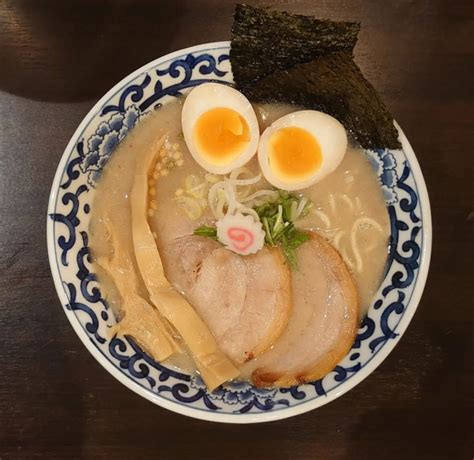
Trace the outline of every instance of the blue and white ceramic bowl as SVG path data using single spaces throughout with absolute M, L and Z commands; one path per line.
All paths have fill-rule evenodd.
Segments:
M 403 151 L 378 150 L 365 152 L 377 173 L 385 196 L 391 224 L 391 243 L 386 275 L 359 330 L 355 343 L 348 354 L 331 373 L 316 382 L 284 389 L 258 389 L 246 383 L 233 383 L 210 394 L 198 378 L 169 368 L 154 361 L 129 340 L 108 337 L 107 328 L 116 321 L 102 297 L 91 260 L 88 245 L 88 228 L 96 181 L 117 144 L 126 136 L 143 115 L 167 102 L 187 89 L 207 81 L 233 82 L 229 57 L 229 42 L 218 42 L 191 47 L 159 58 L 126 77 L 106 94 L 85 117 L 64 151 L 53 182 L 48 209 L 47 232 L 49 259 L 57 291 L 67 317 L 85 346 L 112 375 L 136 393 L 163 407 L 188 416 L 220 422 L 248 423 L 269 421 L 288 417 L 317 408 L 342 395 L 365 378 L 385 359 L 404 333 L 417 307 L 426 281 L 431 251 L 431 221 L 429 201 L 423 177 L 414 153 L 399 127 Z

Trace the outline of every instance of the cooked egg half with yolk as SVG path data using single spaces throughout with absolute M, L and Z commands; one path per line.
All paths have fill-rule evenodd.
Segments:
M 210 172 L 216 174 L 226 174 L 248 162 L 257 151 L 259 136 L 259 127 L 255 113 L 248 99 L 238 91 L 223 84 L 211 83 L 205 83 L 192 90 L 185 100 L 182 111 L 182 126 L 184 138 L 190 153 L 199 165 Z
M 291 113 L 277 120 L 265 130 L 261 137 L 258 149 L 258 158 L 261 169 L 267 181 L 276 187 L 285 190 L 297 190 L 306 188 L 321 180 L 336 169 L 344 157 L 347 147 L 347 137 L 345 129 L 337 119 L 318 111 L 306 110 Z

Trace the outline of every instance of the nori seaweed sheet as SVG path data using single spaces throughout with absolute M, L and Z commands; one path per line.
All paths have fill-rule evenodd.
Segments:
M 397 149 L 401 147 L 398 137 L 398 133 L 393 123 L 393 118 L 373 87 L 365 78 L 349 53 L 339 52 L 323 56 L 310 62 L 297 65 L 290 69 L 276 71 L 243 90 L 244 94 L 253 102 L 276 103 L 280 102 L 294 104 L 309 109 L 317 110 L 330 114 L 340 121 L 363 148 L 384 148 Z
M 319 20 L 310 16 L 290 14 L 286 12 L 270 11 L 265 8 L 259 8 L 237 3 L 234 15 L 230 56 L 232 65 L 232 69 L 237 88 L 242 88 L 251 84 L 260 78 L 276 71 L 291 68 L 296 64 L 310 61 L 318 57 L 332 52 L 343 51 L 352 53 L 361 24 L 354 22 L 337 22 L 326 20 Z

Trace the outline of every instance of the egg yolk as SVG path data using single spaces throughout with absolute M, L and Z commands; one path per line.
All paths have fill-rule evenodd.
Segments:
M 246 147 L 250 140 L 250 133 L 248 125 L 245 119 L 237 112 L 228 108 L 219 107 L 210 110 L 202 114 L 196 122 L 193 132 L 193 140 L 200 153 L 210 162 L 214 164 L 226 164 L 235 159 L 242 151 Z
M 322 162 L 322 154 L 320 146 L 316 138 L 307 131 L 298 127 L 287 127 L 278 130 L 270 137 L 268 145 L 269 146 L 268 155 L 270 166 L 273 172 L 280 176 L 281 179 L 286 181 L 295 180 L 304 180 L 318 170 Z

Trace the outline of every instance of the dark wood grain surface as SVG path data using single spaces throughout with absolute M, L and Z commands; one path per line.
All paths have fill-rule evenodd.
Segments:
M 424 173 L 432 204 L 434 235 L 433 256 L 427 286 L 415 318 L 397 348 L 371 376 L 341 398 L 317 410 L 294 418 L 257 426 L 220 425 L 186 418 L 159 408 L 128 390 L 107 373 L 84 348 L 64 316 L 55 292 L 47 260 L 45 226 L 48 195 L 56 166 L 73 131 L 97 99 L 109 88 L 134 69 L 167 52 L 195 44 L 229 38 L 233 2 L 216 0 L 0 1 L 0 458 L 64 458 L 333 459 L 411 458 L 473 459 L 473 261 L 474 67 L 474 9 L 472 0 L 415 0 L 385 1 L 339 0 L 266 2 L 291 11 L 338 19 L 358 20 L 363 23 L 355 58 L 382 95 L 412 143 Z

